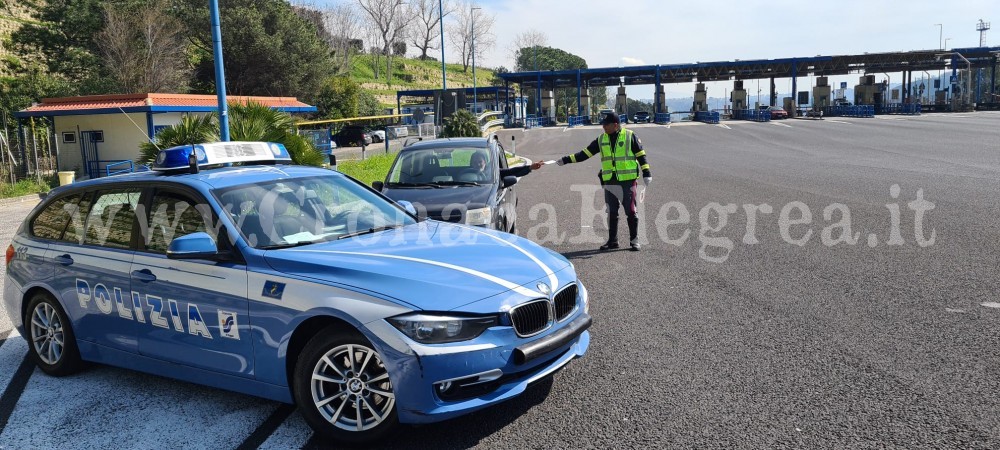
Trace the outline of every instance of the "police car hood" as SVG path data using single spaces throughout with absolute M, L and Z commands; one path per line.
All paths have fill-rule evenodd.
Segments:
M 433 221 L 424 221 L 409 226 L 341 240 L 287 249 L 266 251 L 264 256 L 269 265 L 277 271 L 353 287 L 399 300 L 420 309 L 445 311 L 512 290 L 527 293 L 521 286 L 529 286 L 532 291 L 540 279 L 555 282 L 556 274 L 570 265 L 564 257 L 529 240 L 514 235 L 481 228 Z

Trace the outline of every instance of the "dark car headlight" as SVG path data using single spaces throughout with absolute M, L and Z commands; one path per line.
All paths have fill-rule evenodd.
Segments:
M 472 339 L 480 335 L 487 329 L 499 325 L 498 316 L 483 316 L 467 317 L 451 315 L 443 315 L 423 313 L 413 313 L 386 319 L 390 324 L 415 341 L 426 344 L 436 344 L 462 341 Z

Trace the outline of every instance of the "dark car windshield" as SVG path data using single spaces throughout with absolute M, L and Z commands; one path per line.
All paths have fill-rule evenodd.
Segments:
M 407 150 L 400 153 L 394 162 L 387 178 L 387 186 L 394 187 L 458 186 L 475 185 L 492 182 L 494 178 L 494 173 L 498 163 L 487 148 L 463 147 L 438 147 Z

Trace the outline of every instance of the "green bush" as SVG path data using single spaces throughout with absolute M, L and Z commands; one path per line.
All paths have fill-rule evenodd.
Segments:
M 445 123 L 441 133 L 441 137 L 482 137 L 482 132 L 478 124 L 476 117 L 470 112 L 464 109 L 456 111 L 451 117 L 444 118 Z
M 31 194 L 49 192 L 53 187 L 58 186 L 58 180 L 56 175 L 44 177 L 41 182 L 31 179 L 22 180 L 12 185 L 7 183 L 0 184 L 0 198 L 10 198 L 23 196 Z

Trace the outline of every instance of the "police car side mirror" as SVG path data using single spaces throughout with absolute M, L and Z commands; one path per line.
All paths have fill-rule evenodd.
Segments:
M 502 186 L 503 188 L 507 188 L 517 183 L 518 179 L 516 176 L 504 176 L 502 182 Z
M 415 208 L 411 202 L 404 200 L 398 200 L 395 202 L 405 209 L 408 212 L 413 215 L 417 215 L 417 212 Z
M 381 192 L 384 186 L 383 182 L 381 181 L 373 181 L 371 184 L 373 188 L 377 191 Z
M 166 254 L 169 259 L 199 259 L 218 260 L 224 256 L 220 253 L 217 245 L 214 239 L 208 234 L 204 232 L 196 232 L 173 239 L 168 248 Z

